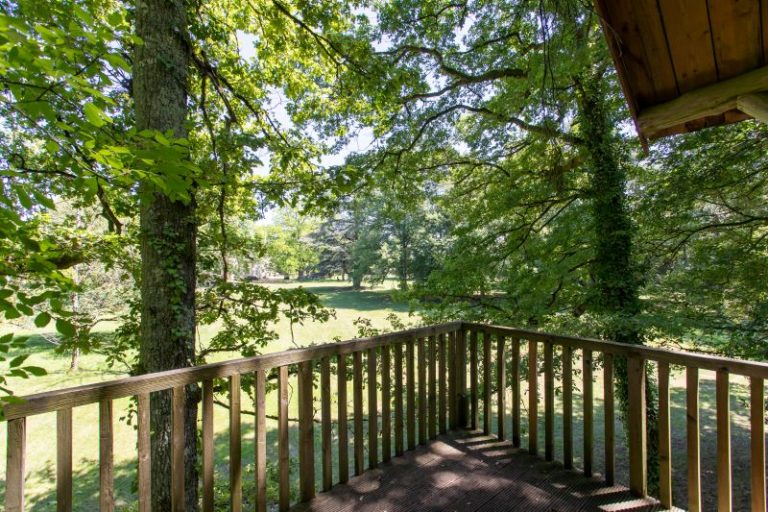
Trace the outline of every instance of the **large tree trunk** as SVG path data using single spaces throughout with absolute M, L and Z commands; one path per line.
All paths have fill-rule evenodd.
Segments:
M 607 319 L 605 336 L 615 341 L 631 344 L 643 344 L 643 334 L 636 317 L 641 311 L 638 273 L 632 261 L 633 251 L 633 227 L 626 202 L 626 176 L 619 157 L 618 144 L 613 125 L 606 112 L 607 96 L 604 89 L 606 82 L 602 76 L 588 78 L 580 85 L 579 98 L 581 128 L 591 167 L 591 199 L 596 245 L 594 262 L 591 268 L 598 287 L 594 311 Z M 655 489 L 658 482 L 658 442 L 657 409 L 655 401 L 655 387 L 647 386 L 648 462 L 648 477 L 649 489 Z M 616 381 L 621 413 L 625 426 L 628 407 L 628 384 L 626 360 L 620 359 L 616 361 Z
M 140 371 L 148 373 L 189 366 L 194 364 L 196 231 L 195 206 L 193 199 L 185 202 L 170 199 L 146 181 L 140 187 L 140 231 L 142 266 L 141 285 L 142 307 L 140 351 Z M 137 128 L 172 132 L 177 137 L 186 137 L 187 97 L 189 51 L 186 40 L 187 34 L 186 3 L 182 0 L 136 0 L 136 33 L 144 42 L 136 47 L 134 62 L 133 92 L 135 103 Z M 170 393 L 154 393 L 151 402 L 152 460 L 152 510 L 171 510 L 170 485 L 171 418 Z M 195 388 L 188 388 L 185 419 L 185 471 L 186 511 L 197 511 L 196 426 L 198 393 Z M 158 167 L 157 171 L 161 176 L 164 170 Z

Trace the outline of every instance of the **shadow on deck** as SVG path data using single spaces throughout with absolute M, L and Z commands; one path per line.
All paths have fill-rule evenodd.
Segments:
M 587 478 L 575 471 L 564 470 L 560 464 L 545 462 L 521 449 L 515 449 L 509 441 L 500 442 L 494 437 L 475 432 L 455 432 L 438 438 L 434 441 L 350 480 L 347 484 L 335 486 L 330 492 L 320 494 L 310 502 L 292 507 L 292 512 L 330 512 L 357 511 L 395 512 L 418 511 L 472 512 L 512 511 L 543 512 L 600 511 L 604 512 L 664 510 L 654 499 L 636 499 L 624 486 L 608 486 L 597 478 Z

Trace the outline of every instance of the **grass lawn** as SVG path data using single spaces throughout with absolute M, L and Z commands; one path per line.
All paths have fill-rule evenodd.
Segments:
M 376 327 L 387 327 L 386 316 L 393 313 L 407 321 L 407 305 L 393 302 L 388 287 L 354 292 L 342 283 L 327 281 L 302 284 L 322 296 L 323 303 L 336 310 L 336 318 L 326 324 L 311 324 L 295 327 L 293 342 L 288 324 L 279 325 L 280 339 L 265 349 L 266 353 L 314 343 L 355 337 L 357 330 L 352 321 L 360 317 L 370 319 Z M 29 418 L 27 438 L 27 490 L 28 510 L 37 512 L 55 510 L 55 414 L 46 414 Z M 98 405 L 94 404 L 74 409 L 74 427 L 75 509 L 84 511 L 98 509 Z M 80 369 L 73 373 L 68 372 L 69 357 L 54 354 L 51 346 L 37 337 L 35 354 L 29 362 L 48 368 L 49 376 L 13 383 L 14 389 L 22 394 L 117 378 L 123 375 L 107 369 L 101 356 L 90 354 L 82 357 Z M 734 510 L 747 510 L 749 501 L 748 387 L 742 379 L 731 378 L 733 458 Z M 704 510 L 715 509 L 716 456 L 714 398 L 714 373 L 701 371 L 701 445 Z M 134 510 L 135 493 L 136 437 L 132 426 L 121 420 L 115 422 L 115 482 L 118 510 Z M 673 373 L 672 390 L 672 415 L 674 496 L 676 505 L 686 507 L 685 375 L 680 371 Z M 227 510 L 228 464 L 228 413 L 223 407 L 217 407 L 215 415 L 215 435 L 217 498 L 222 510 Z M 603 439 L 604 425 L 601 371 L 595 371 L 594 397 L 595 440 L 594 467 L 598 473 L 603 471 Z M 245 500 L 249 500 L 252 489 L 253 433 L 253 416 L 243 415 L 242 420 Z M 583 430 L 581 393 L 574 392 L 574 433 L 575 465 L 581 465 Z M 626 443 L 621 423 L 616 421 L 617 482 L 624 483 L 628 481 Z M 277 432 L 276 420 L 267 419 L 268 471 L 273 482 L 276 476 Z M 556 458 L 562 458 L 562 404 L 559 391 L 556 395 Z M 523 446 L 527 445 L 527 401 L 525 383 L 523 383 L 522 417 Z M 290 418 L 297 417 L 296 379 L 292 377 L 288 387 L 291 393 Z M 539 448 L 544 449 L 544 424 L 543 403 L 539 403 Z M 291 459 L 296 459 L 298 434 L 294 424 L 290 425 Z M 267 416 L 277 415 L 277 396 L 272 392 L 267 398 Z M 115 402 L 115 418 L 123 417 L 129 403 L 127 399 Z M 200 337 L 203 344 L 216 331 L 214 327 L 201 329 Z M 332 409 L 334 420 L 336 413 L 336 378 L 332 377 Z M 297 493 L 297 468 L 292 468 L 293 494 Z M 320 429 L 316 427 L 316 454 L 320 453 Z M 580 375 L 575 375 L 574 384 L 579 391 L 583 385 Z M 270 499 L 274 502 L 277 490 L 274 484 L 270 486 Z M 5 443 L 0 443 L 0 460 L 5 460 Z M 320 460 L 316 457 L 318 486 L 321 477 Z M 5 423 L 0 425 L 0 440 L 5 438 Z M 248 398 L 244 396 L 244 409 L 250 409 Z M 348 399 L 352 399 L 351 382 L 348 386 Z M 335 443 L 332 453 L 336 459 L 338 451 Z M 296 286 L 293 282 L 273 286 Z M 225 359 L 237 356 L 224 354 L 219 357 Z M 574 361 L 574 369 L 580 368 L 580 361 Z M 506 407 L 511 408 L 509 392 Z M 539 385 L 540 394 L 543 389 L 543 380 Z M 314 407 L 319 410 L 318 396 Z M 334 427 L 334 443 L 338 440 Z

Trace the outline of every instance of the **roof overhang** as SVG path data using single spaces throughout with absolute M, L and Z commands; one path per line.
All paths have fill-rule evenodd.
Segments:
M 622 87 L 642 142 L 673 134 L 691 132 L 707 127 L 737 122 L 755 117 L 768 123 L 768 0 L 595 0 Z

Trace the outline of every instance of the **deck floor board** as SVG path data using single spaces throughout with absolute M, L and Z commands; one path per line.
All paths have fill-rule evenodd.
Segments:
M 320 494 L 312 501 L 294 506 L 292 512 L 498 512 L 514 511 L 537 512 L 648 512 L 664 509 L 653 499 L 638 500 L 623 486 L 606 486 L 598 477 L 586 478 L 577 472 L 564 470 L 561 465 L 545 462 L 494 438 L 475 432 L 460 432 L 441 436 L 434 441 L 350 480 L 347 484 L 335 486 L 331 491 Z

